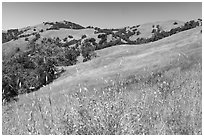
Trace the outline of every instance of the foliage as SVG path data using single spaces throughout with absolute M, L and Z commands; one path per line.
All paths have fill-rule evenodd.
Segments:
M 86 35 L 82 35 L 81 39 L 83 39 L 87 37 Z
M 81 52 L 84 59 L 83 62 L 85 62 L 92 59 L 92 57 L 95 57 L 97 55 L 94 53 L 96 46 L 95 39 L 93 38 L 89 38 L 91 39 L 87 39 L 82 43 Z
M 67 42 L 67 37 L 66 37 L 62 40 L 65 42 Z
M 41 34 L 44 30 L 42 29 L 40 30 Z
M 21 33 L 22 35 L 23 31 L 19 31 L 18 29 L 12 29 L 8 30 L 5 34 L 3 31 L 2 36 L 2 43 L 8 42 L 9 41 L 13 39 L 15 40 L 19 38 L 17 38 Z
M 59 38 L 53 39 L 49 38 L 49 39 L 44 38 L 40 45 L 34 42 L 41 36 L 37 34 L 35 38 L 31 41 L 29 43 L 27 50 L 23 51 L 18 50 L 14 56 L 9 59 L 3 61 L 2 88 L 3 92 L 2 93 L 2 99 L 6 101 L 10 101 L 16 97 L 17 95 L 22 94 L 28 93 L 34 91 L 38 89 L 44 85 L 48 84 L 58 77 L 59 73 L 59 70 L 57 70 L 56 66 L 67 66 L 76 64 L 77 58 L 80 54 L 79 50 L 75 48 L 63 47 L 61 45 Z
M 47 24 L 52 26 L 48 29 L 46 30 L 57 30 L 61 28 L 72 29 L 84 29 L 84 27 L 79 25 L 79 24 L 74 23 L 66 21 L 62 22 L 44 22 L 45 25 L 47 25 Z
M 127 44 L 141 44 L 156 41 L 165 37 L 170 36 L 179 32 L 194 28 L 200 25 L 200 20 L 198 21 L 191 20 L 191 21 L 185 23 L 184 26 L 174 28 L 169 31 L 162 31 L 159 25 L 156 26 L 156 30 L 151 33 L 153 33 L 151 38 L 138 38 L 134 41 L 130 41 L 129 37 L 135 34 L 135 32 L 127 31 L 126 32 L 126 28 L 120 29 L 105 29 L 95 28 L 98 32 L 104 32 L 97 37 L 101 39 L 98 44 L 94 38 L 85 39 L 85 35 L 81 38 L 86 40 L 81 44 L 81 49 L 79 49 L 81 40 L 76 40 L 74 39 L 68 42 L 64 39 L 65 43 L 61 43 L 61 41 L 58 37 L 54 39 L 48 38 L 49 39 L 44 38 L 39 45 L 35 43 L 40 37 L 40 33 L 34 33 L 31 35 L 35 35 L 35 38 L 30 41 L 28 47 L 26 51 L 20 51 L 20 49 L 16 49 L 16 54 L 9 59 L 3 61 L 2 87 L 3 91 L 2 93 L 3 99 L 8 101 L 13 98 L 19 94 L 28 93 L 37 89 L 53 81 L 57 76 L 57 71 L 56 66 L 67 66 L 76 64 L 77 58 L 81 53 L 84 58 L 84 62 L 89 60 L 96 56 L 94 51 L 113 46 L 117 45 L 124 44 L 121 40 L 125 40 Z M 5 40 L 12 39 L 18 39 L 18 35 L 22 33 L 17 30 L 8 30 L 7 34 L 5 34 Z M 107 42 L 107 35 L 111 34 L 117 39 Z M 64 26 L 60 23 L 57 22 L 52 24 L 57 27 L 62 27 Z M 141 33 L 137 30 L 136 34 L 138 35 Z M 75 44 L 75 46 L 71 47 L 69 46 Z M 68 27 L 70 24 L 68 22 Z
M 73 38 L 73 36 L 69 35 L 68 38 Z
M 179 23 L 175 22 L 174 21 L 173 25 L 177 25 Z
M 68 47 L 72 45 L 76 44 L 80 41 L 74 39 L 72 40 L 71 40 L 67 42 L 66 42 L 63 44 L 61 45 L 64 47 Z
M 26 40 L 24 41 L 29 41 L 28 37 L 24 39 Z

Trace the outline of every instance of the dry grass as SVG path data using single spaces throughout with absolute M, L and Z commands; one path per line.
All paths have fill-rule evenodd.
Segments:
M 104 53 L 102 57 L 79 65 L 68 68 L 73 75 L 69 76 L 69 70 L 58 80 L 34 93 L 26 95 L 20 96 L 18 102 L 14 102 L 7 105 L 3 106 L 2 111 L 2 134 L 68 134 L 84 134 L 106 135 L 129 134 L 147 134 L 154 135 L 168 134 L 172 135 L 177 134 L 202 134 L 202 71 L 202 53 L 201 34 L 197 34 L 200 28 L 196 28 L 195 30 L 189 31 L 148 45 L 136 47 L 122 47 L 120 51 L 111 55 L 111 52 Z M 115 70 L 110 72 L 109 68 L 113 69 L 115 64 L 119 64 L 121 57 L 126 57 L 122 65 L 122 70 L 115 68 Z M 144 55 L 143 53 L 154 52 L 155 53 L 139 58 L 135 58 L 131 60 L 131 56 Z M 109 57 L 108 64 L 103 60 Z M 104 65 L 111 66 L 103 70 Z M 78 68 L 79 72 L 75 72 L 74 68 Z M 125 53 L 126 49 L 129 49 L 129 53 Z M 96 79 L 103 78 L 100 82 Z
M 127 134 L 186 134 L 201 134 L 202 124 L 202 102 L 201 79 L 201 65 L 195 64 L 186 68 L 182 67 L 178 67 L 165 70 L 152 72 L 150 76 L 141 77 L 133 75 L 119 81 L 115 80 L 109 81 L 109 86 L 100 90 L 93 89 L 80 85 L 73 91 L 67 91 L 66 93 L 53 96 L 49 94 L 46 96 L 38 96 L 34 93 L 33 98 L 28 97 L 21 101 L 17 102 L 10 106 L 3 107 L 3 112 L 11 114 L 3 114 L 3 134 L 79 134 L 88 135 L 93 134 L 98 135 L 102 134 L 106 135 Z

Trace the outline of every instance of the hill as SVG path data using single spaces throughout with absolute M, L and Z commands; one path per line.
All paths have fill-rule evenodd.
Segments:
M 157 29 L 158 24 L 159 26 L 159 28 L 163 31 L 169 31 L 174 28 L 183 26 L 186 23 L 178 20 L 168 20 L 170 21 L 165 21 L 161 22 L 161 21 L 150 23 L 141 24 L 138 28 L 138 31 L 142 32 L 141 33 L 141 35 L 134 35 L 130 37 L 130 40 L 133 40 L 139 38 L 148 38 L 152 36 L 152 31 L 153 29 Z
M 127 44 L 131 42 L 133 42 L 139 38 L 143 38 L 144 39 L 149 38 L 153 35 L 152 31 L 155 30 L 155 31 L 159 29 L 161 31 L 169 31 L 174 28 L 183 26 L 184 24 L 185 23 L 177 20 L 169 20 L 171 21 L 158 22 L 143 24 L 135 26 L 130 27 L 126 27 L 118 29 L 103 29 L 96 27 L 84 27 L 74 23 L 66 21 L 56 22 L 44 22 L 40 24 L 19 29 L 8 30 L 7 33 L 3 32 L 2 34 L 3 40 L 2 51 L 3 49 L 3 57 L 5 56 L 9 56 L 15 53 L 16 49 L 20 48 L 21 51 L 25 50 L 28 44 L 28 42 L 32 40 L 35 36 L 35 35 L 40 34 L 40 37 L 37 42 L 40 43 L 43 39 L 44 38 L 59 38 L 63 43 L 66 38 L 66 42 L 70 42 L 70 45 L 75 45 L 78 41 L 82 41 L 86 39 L 93 38 L 97 41 L 95 42 L 101 45 L 98 49 L 103 48 L 105 42 L 106 43 L 110 45 Z M 103 33 L 104 35 L 99 38 L 99 35 L 102 35 Z M 82 37 L 84 34 L 85 38 L 83 40 Z
M 201 70 L 202 66 L 202 38 L 201 27 L 197 27 L 161 39 L 156 41 L 138 45 L 126 45 L 124 44 L 95 51 L 99 57 L 86 62 L 78 64 L 72 66 L 64 67 L 66 71 L 57 79 L 48 85 L 39 89 L 38 91 L 32 93 L 19 96 L 18 102 L 11 103 L 2 107 L 3 115 L 3 134 L 98 134 L 106 134 L 110 135 L 125 134 L 193 134 L 202 134 L 202 92 L 201 88 L 202 74 Z M 43 32 L 44 36 L 49 35 L 48 32 Z M 170 26 L 162 29 L 169 29 L 173 26 Z M 146 24 L 151 27 L 153 24 Z M 149 32 L 144 35 L 148 36 Z M 54 33 L 53 29 L 50 33 Z M 59 31 L 65 31 L 60 29 Z

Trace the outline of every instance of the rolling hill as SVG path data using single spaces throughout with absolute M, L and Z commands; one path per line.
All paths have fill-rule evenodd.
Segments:
M 152 31 L 153 29 L 157 29 L 156 27 L 158 24 L 161 31 L 168 31 L 174 28 L 183 26 L 184 24 L 185 23 L 177 20 L 170 20 L 168 21 L 149 23 L 139 25 L 130 27 L 126 27 L 118 29 L 103 29 L 95 27 L 96 28 L 92 27 L 91 28 L 87 27 L 86 28 L 77 24 L 73 23 L 72 22 L 66 23 L 69 21 L 53 22 L 44 22 L 40 24 L 19 29 L 17 34 L 19 35 L 13 36 L 13 39 L 9 39 L 9 41 L 5 42 L 4 41 L 2 47 L 3 53 L 3 57 L 8 56 L 14 54 L 15 50 L 19 47 L 21 51 L 25 50 L 27 46 L 29 41 L 30 41 L 34 38 L 36 34 L 40 34 L 40 38 L 36 42 L 39 43 L 44 39 L 42 38 L 55 38 L 59 37 L 62 42 L 64 38 L 67 38 L 67 41 L 77 40 L 81 40 L 82 36 L 86 34 L 86 39 L 90 38 L 94 38 L 98 44 L 100 40 L 102 39 L 97 37 L 102 34 L 106 34 L 107 36 L 107 42 L 113 41 L 119 39 L 124 43 L 128 43 L 128 39 L 131 41 L 137 40 L 137 38 L 150 38 L 152 35 Z M 58 28 L 54 27 L 53 28 L 53 24 L 58 24 Z M 121 36 L 121 32 L 124 33 L 126 34 L 122 35 Z M 71 28 L 70 24 L 75 27 Z M 4 30 L 3 35 L 5 34 L 6 35 L 5 31 Z M 73 45 L 76 44 L 74 41 Z M 123 36 L 125 36 L 126 35 L 125 39 Z
M 84 134 L 106 135 L 131 134 L 148 134 L 152 135 L 165 134 L 202 134 L 202 69 L 202 27 L 200 26 L 189 30 L 183 31 L 156 41 L 138 45 L 132 44 L 122 44 L 95 51 L 98 57 L 86 62 L 80 63 L 72 66 L 64 67 L 65 72 L 57 79 L 37 91 L 19 96 L 19 100 L 3 106 L 2 110 L 3 134 Z M 73 30 L 61 28 L 58 30 L 48 30 L 39 34 L 43 37 L 58 37 L 61 39 L 68 35 L 72 35 L 74 39 L 78 39 L 84 34 L 91 38 L 97 38 L 101 32 L 95 29 L 86 28 L 77 30 Z M 172 20 L 173 21 L 150 23 L 131 28 L 126 26 L 125 31 L 141 31 L 139 35 L 135 34 L 129 37 L 131 39 L 136 39 L 140 36 L 146 38 L 151 37 L 152 26 L 159 25 L 160 29 L 167 31 L 175 27 L 182 26 L 183 22 Z M 3 53 L 7 54 L 11 52 L 11 48 L 25 45 L 24 37 L 17 40 L 12 40 L 3 44 Z M 114 38 L 111 35 L 109 39 Z M 38 30 L 42 30 L 43 26 Z

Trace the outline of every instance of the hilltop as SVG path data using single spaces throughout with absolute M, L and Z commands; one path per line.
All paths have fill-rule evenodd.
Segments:
M 30 40 L 34 39 L 36 34 L 39 34 L 40 36 L 39 40 L 37 40 L 37 43 L 40 43 L 43 39 L 44 38 L 59 38 L 61 42 L 69 41 L 70 42 L 70 46 L 80 42 L 82 39 L 82 35 L 85 39 L 94 38 L 97 44 L 101 41 L 102 44 L 103 42 L 110 43 L 110 45 L 121 44 L 129 43 L 138 39 L 139 38 L 148 38 L 152 37 L 153 33 L 152 34 L 153 30 L 165 31 L 169 31 L 174 28 L 183 26 L 184 22 L 176 20 L 169 20 L 169 21 L 149 23 L 134 26 L 130 27 L 126 27 L 118 29 L 102 29 L 102 28 L 87 26 L 89 27 L 84 27 L 80 25 L 70 22 L 66 21 L 56 22 L 44 22 L 40 24 L 19 29 L 14 29 L 5 31 L 2 33 L 3 41 L 2 39 L 3 45 L 3 56 L 7 56 L 14 53 L 17 48 L 20 48 L 21 50 L 25 50 Z

